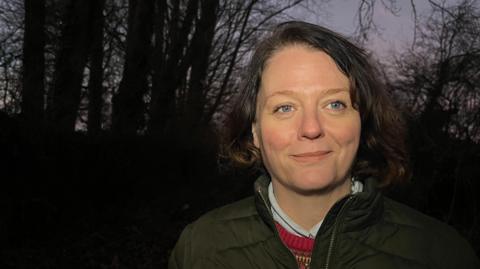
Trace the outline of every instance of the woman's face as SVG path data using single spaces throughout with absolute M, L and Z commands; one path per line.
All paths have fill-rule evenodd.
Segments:
M 254 143 L 261 151 L 263 163 L 271 175 L 273 183 L 286 189 L 300 193 L 322 192 L 338 188 L 348 183 L 350 169 L 356 155 L 360 140 L 361 122 L 359 112 L 352 107 L 349 80 L 338 68 L 332 58 L 322 51 L 299 45 L 289 45 L 275 52 L 266 64 L 262 77 L 262 83 L 257 99 L 257 109 L 256 120 L 252 127 Z

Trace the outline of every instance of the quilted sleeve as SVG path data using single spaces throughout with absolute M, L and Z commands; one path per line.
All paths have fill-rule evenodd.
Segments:
M 168 269 L 187 269 L 192 268 L 191 265 L 192 261 L 191 260 L 191 225 L 188 225 L 183 231 L 173 250 L 169 259 Z

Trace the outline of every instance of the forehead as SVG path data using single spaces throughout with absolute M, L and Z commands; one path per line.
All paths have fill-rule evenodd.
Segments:
M 266 63 L 262 76 L 260 91 L 264 95 L 269 95 L 276 92 L 287 91 L 299 92 L 319 91 L 333 89 L 350 89 L 350 84 L 349 79 L 342 73 L 332 58 L 326 52 L 303 45 L 289 45 L 275 51 Z

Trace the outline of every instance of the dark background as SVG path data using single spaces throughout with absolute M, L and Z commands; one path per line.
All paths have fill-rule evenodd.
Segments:
M 290 7 L 313 7 L 310 1 L 136 0 L 5 0 L 0 3 L 0 167 L 2 172 L 0 190 L 0 268 L 165 268 L 170 251 L 184 226 L 210 209 L 250 195 L 255 172 L 230 169 L 226 160 L 218 157 L 227 112 L 242 79 L 241 74 L 253 45 L 275 22 L 287 20 Z M 452 6 L 444 6 L 430 0 L 431 13 L 426 16 L 412 15 L 417 27 L 411 48 L 395 55 L 388 62 L 378 61 L 383 75 L 382 79 L 409 120 L 413 178 L 409 184 L 387 190 L 388 195 L 453 226 L 480 252 L 480 200 L 477 194 L 480 188 L 480 14 L 478 1 L 460 1 Z M 358 1 L 359 28 L 352 40 L 362 45 L 376 26 L 370 15 L 375 4 L 393 5 L 394 1 Z

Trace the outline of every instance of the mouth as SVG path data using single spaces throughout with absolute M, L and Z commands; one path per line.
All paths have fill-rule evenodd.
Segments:
M 322 160 L 328 157 L 332 151 L 315 151 L 313 152 L 307 152 L 303 153 L 295 154 L 290 155 L 291 158 L 299 162 L 313 162 Z

